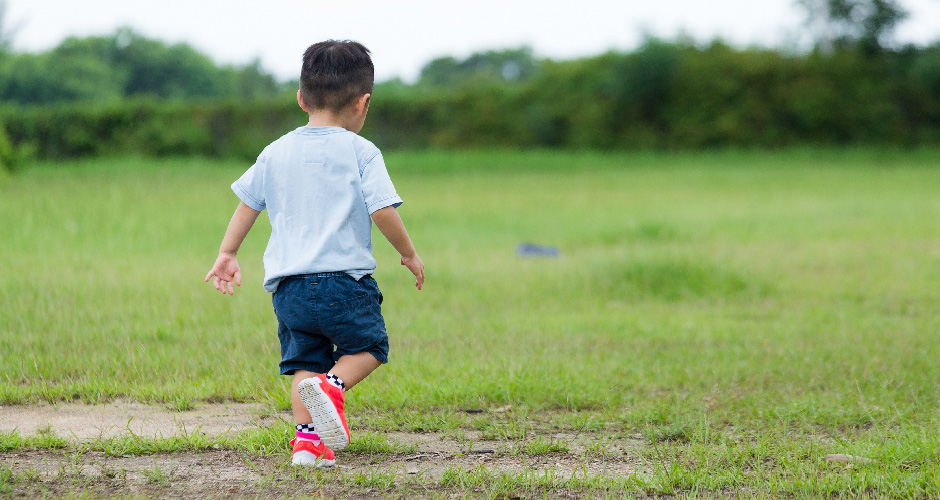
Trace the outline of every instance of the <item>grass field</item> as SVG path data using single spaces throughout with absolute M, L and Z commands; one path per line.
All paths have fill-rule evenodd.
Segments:
M 641 434 L 646 445 L 636 452 L 650 471 L 629 481 L 568 484 L 572 489 L 611 495 L 879 496 L 940 497 L 940 190 L 939 151 L 807 151 L 769 153 L 615 154 L 565 152 L 387 153 L 386 162 L 405 204 L 399 209 L 427 267 L 427 284 L 420 293 L 386 241 L 376 232 L 377 278 L 386 298 L 383 308 L 391 337 L 391 361 L 349 395 L 350 426 L 379 433 L 399 430 L 448 433 L 459 438 L 462 428 L 550 454 L 545 432 L 586 432 L 603 438 Z M 246 165 L 210 161 L 125 159 L 38 165 L 0 183 L 0 405 L 80 400 L 99 404 L 119 397 L 185 409 L 207 402 L 260 401 L 279 411 L 287 407 L 286 379 L 277 375 L 279 353 L 270 298 L 261 288 L 261 257 L 270 227 L 262 216 L 239 253 L 245 281 L 234 297 L 222 296 L 203 282 L 237 200 L 228 187 Z M 506 485 L 492 493 L 546 491 L 545 478 L 503 478 L 458 471 L 441 480 L 442 488 Z M 559 257 L 519 257 L 515 247 L 524 242 L 558 247 Z M 837 466 L 822 458 L 832 452 L 871 459 Z M 37 445 L 37 441 L 7 435 L 8 450 Z M 468 408 L 488 410 L 478 417 L 464 413 Z

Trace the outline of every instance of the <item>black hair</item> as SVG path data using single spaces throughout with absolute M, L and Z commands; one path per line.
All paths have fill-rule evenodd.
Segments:
M 338 114 L 359 96 L 372 93 L 374 84 L 374 67 L 368 49 L 358 42 L 346 40 L 328 40 L 311 45 L 304 53 L 300 81 L 300 91 L 303 102 L 311 109 L 328 109 Z

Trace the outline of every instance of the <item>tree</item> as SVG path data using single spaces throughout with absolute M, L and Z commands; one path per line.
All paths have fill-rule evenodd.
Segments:
M 7 0 L 0 0 L 0 52 L 6 53 L 11 51 L 13 42 L 16 34 L 19 30 L 20 26 L 9 26 L 8 9 L 8 4 Z
M 486 80 L 504 82 L 520 82 L 530 80 L 537 72 L 540 63 L 533 57 L 531 49 L 527 47 L 500 51 L 491 51 L 475 53 L 463 61 L 459 61 L 451 57 L 438 58 L 425 65 L 421 72 L 420 83 L 438 86 L 453 86 L 481 80 Z
M 114 101 L 129 97 L 144 96 L 159 98 L 196 98 L 207 99 L 231 97 L 251 98 L 275 95 L 282 90 L 275 78 L 264 71 L 257 60 L 245 66 L 217 66 L 210 58 L 184 43 L 169 45 L 161 41 L 146 38 L 127 28 L 120 28 L 114 35 L 68 38 L 51 50 L 39 54 L 3 52 L 2 42 L 9 31 L 3 29 L 3 0 L 0 0 L 0 101 L 28 104 L 47 104 L 71 101 Z
M 890 42 L 890 37 L 897 25 L 909 15 L 895 0 L 796 0 L 807 12 L 807 24 L 811 27 L 817 48 L 830 53 L 836 46 L 851 46 L 856 45 L 867 53 L 878 53 Z

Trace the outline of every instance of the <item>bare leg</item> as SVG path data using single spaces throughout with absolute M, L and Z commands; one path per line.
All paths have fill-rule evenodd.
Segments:
M 347 389 L 350 389 L 360 382 L 380 366 L 381 362 L 368 352 L 360 352 L 355 354 L 345 355 L 340 358 L 331 370 L 332 373 L 342 379 Z M 297 387 L 300 381 L 317 375 L 316 373 L 304 370 L 296 370 L 293 375 L 291 394 L 291 401 L 295 422 L 299 424 L 304 423 L 310 423 L 312 420 L 308 411 L 298 395 Z
M 347 390 L 353 387 L 365 378 L 381 365 L 381 362 L 376 359 L 373 355 L 367 352 L 361 352 L 354 354 L 341 356 L 330 372 L 343 380 Z
M 291 393 L 291 403 L 294 417 L 297 424 L 311 423 L 312 419 L 308 411 L 300 398 L 297 388 L 300 381 L 309 378 L 316 376 L 316 373 L 304 370 L 294 370 Z
M 361 352 L 355 354 L 342 356 L 333 367 L 331 372 L 342 379 L 347 389 L 350 389 L 365 378 L 382 364 L 369 352 Z M 295 422 L 299 424 L 309 423 L 313 420 L 300 398 L 297 388 L 300 381 L 317 375 L 316 373 L 304 370 L 296 370 L 293 375 L 291 394 L 291 403 Z

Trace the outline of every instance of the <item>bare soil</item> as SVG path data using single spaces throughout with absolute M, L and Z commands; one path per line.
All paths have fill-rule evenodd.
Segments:
M 214 436 L 230 431 L 234 433 L 262 425 L 274 418 L 264 405 L 239 403 L 225 404 L 199 404 L 194 409 L 181 412 L 160 406 L 118 400 L 108 404 L 94 405 L 70 403 L 51 405 L 19 406 L 0 406 L 0 432 L 18 431 L 21 435 L 28 436 L 46 429 L 52 429 L 57 435 L 80 440 L 102 437 L 113 437 L 129 431 L 144 437 L 167 437 L 179 434 L 181 430 L 192 431 L 198 430 L 208 435 Z
M 586 453 L 596 436 L 576 434 L 558 434 L 542 437 L 566 443 L 567 452 L 536 454 L 519 453 L 523 442 L 483 440 L 475 431 L 466 431 L 463 442 L 436 433 L 387 433 L 388 440 L 408 445 L 409 453 L 374 454 L 343 452 L 337 453 L 337 466 L 318 475 L 291 467 L 288 455 L 271 457 L 224 449 L 149 455 L 110 456 L 99 452 L 77 452 L 73 449 L 0 452 L 0 469 L 14 472 L 16 479 L 5 483 L 0 476 L 0 495 L 26 498 L 86 494 L 95 497 L 129 496 L 150 497 L 243 497 L 292 498 L 314 496 L 326 498 L 410 498 L 479 496 L 483 491 L 463 490 L 457 485 L 442 485 L 441 478 L 449 468 L 459 467 L 465 470 L 487 469 L 495 473 L 514 472 L 552 473 L 561 480 L 576 476 L 622 478 L 645 473 L 634 452 L 641 444 L 632 440 L 609 441 L 603 449 Z M 193 410 L 180 412 L 157 406 L 118 401 L 107 405 L 68 404 L 0 407 L 0 432 L 18 431 L 24 437 L 50 429 L 74 442 L 103 437 L 113 437 L 129 431 L 139 436 L 166 437 L 195 430 L 211 435 L 241 431 L 269 424 L 288 415 L 271 414 L 262 404 L 201 404 Z M 538 492 L 537 497 L 560 498 L 592 497 L 592 492 L 561 489 Z

